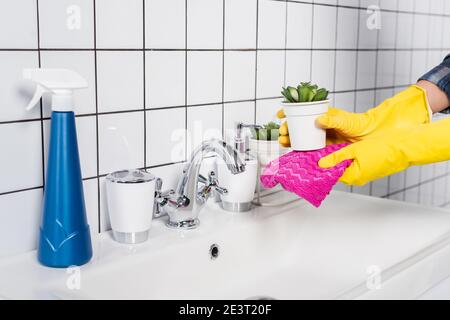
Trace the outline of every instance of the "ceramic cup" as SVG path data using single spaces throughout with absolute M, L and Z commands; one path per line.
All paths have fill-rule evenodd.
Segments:
M 134 170 L 124 170 L 111 173 L 106 178 L 106 189 L 107 203 L 110 221 L 113 232 L 114 239 L 119 242 L 132 244 L 146 241 L 148 238 L 148 232 L 150 228 L 153 216 L 156 177 L 144 170 Z

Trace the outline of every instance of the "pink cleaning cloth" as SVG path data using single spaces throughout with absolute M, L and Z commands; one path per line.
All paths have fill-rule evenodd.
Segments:
M 280 183 L 285 190 L 292 192 L 303 198 L 318 208 L 322 202 L 326 197 L 342 175 L 347 167 L 351 164 L 352 160 L 345 160 L 334 167 L 325 169 L 318 166 L 319 159 L 348 145 L 347 143 L 339 144 L 329 145 L 322 149 L 311 151 L 292 151 L 269 163 L 265 168 L 260 178 L 262 185 L 266 188 L 271 188 Z

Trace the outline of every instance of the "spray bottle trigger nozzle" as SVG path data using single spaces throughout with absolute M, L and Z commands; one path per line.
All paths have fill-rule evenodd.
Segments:
M 36 106 L 36 105 L 39 101 L 43 95 L 45 93 L 49 91 L 44 87 L 43 86 L 38 84 L 36 88 L 35 92 L 31 100 L 26 108 L 27 111 L 31 110 L 32 108 Z

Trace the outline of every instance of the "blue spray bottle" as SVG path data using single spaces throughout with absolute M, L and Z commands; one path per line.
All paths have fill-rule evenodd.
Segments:
M 87 87 L 87 81 L 74 71 L 63 69 L 24 69 L 23 77 L 37 83 L 36 91 L 26 110 L 29 110 L 37 104 L 44 93 L 52 93 L 52 105 L 51 126 L 46 181 L 44 193 L 43 209 L 38 250 L 38 260 L 45 266 L 60 268 L 85 264 L 92 258 L 92 248 L 89 227 L 87 223 L 76 131 L 72 90 Z

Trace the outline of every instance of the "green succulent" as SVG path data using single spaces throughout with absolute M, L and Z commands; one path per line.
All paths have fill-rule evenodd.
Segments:
M 312 84 L 309 82 L 301 82 L 297 87 L 297 88 L 289 86 L 286 88 L 283 87 L 282 95 L 285 97 L 285 103 L 297 103 L 304 102 L 321 101 L 326 100 L 328 95 L 328 91 L 324 88 L 319 88 L 316 84 Z
M 270 141 L 277 140 L 279 136 L 279 130 L 280 126 L 274 122 L 270 122 L 262 126 L 262 128 L 252 128 L 251 131 L 253 139 L 260 140 Z

